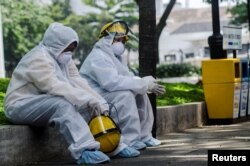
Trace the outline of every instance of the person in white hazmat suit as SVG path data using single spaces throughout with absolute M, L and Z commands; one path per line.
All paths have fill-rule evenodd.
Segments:
M 41 42 L 24 56 L 18 64 L 14 71 L 9 85 L 7 91 L 4 103 L 6 116 L 13 124 L 25 124 L 35 126 L 52 126 L 59 130 L 69 144 L 69 150 L 72 156 L 78 164 L 96 164 L 110 161 L 110 157 L 98 150 L 100 146 L 99 142 L 96 142 L 91 133 L 88 126 L 87 121 L 81 113 L 89 114 L 89 111 L 96 109 L 103 113 L 109 109 L 109 107 L 104 99 L 98 94 L 88 85 L 87 81 L 80 77 L 79 73 L 72 59 L 72 53 L 79 43 L 77 34 L 72 28 L 65 26 L 60 23 L 52 23 L 47 29 Z
M 129 146 L 137 150 L 145 149 L 147 147 L 156 146 L 162 144 L 158 139 L 153 138 L 151 132 L 154 119 L 151 104 L 147 95 L 148 91 L 157 95 L 165 93 L 165 87 L 158 84 L 152 76 L 148 76 L 141 78 L 133 75 L 129 70 L 127 66 L 122 63 L 122 55 L 125 49 L 124 45 L 129 38 L 128 33 L 129 29 L 127 25 L 124 21 L 114 21 L 103 26 L 99 35 L 99 39 L 83 63 L 79 71 L 81 76 L 87 80 L 92 88 L 94 89 L 105 98 L 107 102 L 114 104 L 117 110 L 117 115 L 116 112 L 111 111 L 111 116 L 121 129 L 124 143 Z

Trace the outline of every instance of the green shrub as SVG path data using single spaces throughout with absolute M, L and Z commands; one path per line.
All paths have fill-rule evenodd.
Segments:
M 191 65 L 192 64 L 183 63 L 181 64 L 164 64 L 157 66 L 156 75 L 157 78 L 161 78 L 176 77 L 187 76 L 196 75 L 200 75 L 201 73 L 201 69 L 199 67 Z

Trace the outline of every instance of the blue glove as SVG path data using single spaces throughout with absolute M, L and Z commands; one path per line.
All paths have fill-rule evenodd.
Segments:
M 105 163 L 110 161 L 110 158 L 102 152 L 97 150 L 93 151 L 85 150 L 87 151 L 83 151 L 81 156 L 80 159 L 77 160 L 77 164 L 94 164 Z

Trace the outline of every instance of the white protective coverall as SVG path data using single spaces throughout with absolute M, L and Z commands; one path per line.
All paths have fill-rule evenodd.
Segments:
M 14 71 L 5 98 L 5 114 L 10 120 L 12 122 L 16 124 L 26 124 L 36 126 L 53 126 L 59 130 L 69 144 L 69 150 L 73 158 L 79 159 L 83 150 L 99 149 L 100 144 L 94 140 L 87 123 L 89 119 L 90 103 L 94 102 L 98 104 L 102 107 L 102 110 L 109 110 L 108 106 L 103 98 L 93 90 L 91 89 L 86 80 L 80 77 L 79 73 L 72 59 L 67 65 L 59 64 L 56 60 L 60 53 L 72 43 L 79 40 L 76 32 L 72 29 L 59 23 L 52 23 L 46 31 L 43 40 L 34 48 L 23 57 Z
M 108 102 L 114 104 L 118 113 L 118 117 L 116 112 L 113 108 L 110 115 L 115 121 L 121 129 L 125 144 L 131 146 L 138 141 L 144 142 L 151 138 L 152 136 L 151 132 L 154 118 L 153 119 L 152 107 L 148 98 L 147 93 L 147 85 L 141 78 L 137 77 L 130 73 L 128 67 L 121 62 L 114 54 L 111 48 L 111 45 L 113 41 L 113 37 L 109 35 L 100 39 L 95 45 L 93 49 L 87 57 L 83 63 L 80 70 L 80 75 L 86 79 L 89 83 L 91 87 L 104 97 Z

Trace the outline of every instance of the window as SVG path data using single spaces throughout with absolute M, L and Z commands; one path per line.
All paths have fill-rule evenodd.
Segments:
M 194 53 L 186 53 L 185 56 L 187 59 L 190 58 L 194 58 Z
M 164 55 L 164 61 L 167 62 L 172 62 L 176 61 L 176 55 L 174 54 L 166 54 L 168 55 Z

